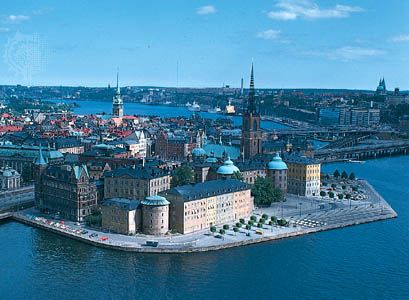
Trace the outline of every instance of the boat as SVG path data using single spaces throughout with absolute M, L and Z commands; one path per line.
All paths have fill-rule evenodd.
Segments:
M 192 105 L 189 107 L 188 108 L 189 111 L 198 112 L 201 110 L 200 105 L 198 104 L 194 101 Z
M 208 110 L 209 113 L 218 113 L 222 112 L 221 108 L 218 106 L 217 106 L 213 108 Z
M 227 114 L 235 114 L 235 108 L 232 104 L 231 106 L 231 100 L 229 100 L 228 103 L 228 105 L 226 105 L 225 112 Z
M 357 163 L 364 164 L 365 162 L 366 161 L 352 160 L 348 160 L 349 163 Z
M 188 102 L 184 105 L 187 107 L 191 107 L 193 105 L 189 102 Z

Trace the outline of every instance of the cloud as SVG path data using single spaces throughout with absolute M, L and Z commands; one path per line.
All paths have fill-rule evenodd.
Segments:
M 378 57 L 386 53 L 382 50 L 371 48 L 355 47 L 349 46 L 338 48 L 325 51 L 315 52 L 313 51 L 309 52 L 305 52 L 306 55 L 314 56 L 318 56 L 325 57 L 332 60 L 349 61 L 357 61 L 366 59 L 372 57 Z
M 407 35 L 399 35 L 391 38 L 391 41 L 394 42 L 409 42 L 409 34 Z
M 295 20 L 298 18 L 313 19 L 336 18 L 344 18 L 349 17 L 352 13 L 361 12 L 365 10 L 360 7 L 356 6 L 352 6 L 342 5 L 338 4 L 331 8 L 321 8 L 315 3 L 309 0 L 281 0 L 276 2 L 275 6 L 278 10 L 271 11 L 266 14 L 271 19 L 288 21 L 289 20 Z
M 208 6 L 204 6 L 197 8 L 196 13 L 200 15 L 202 15 L 213 14 L 217 12 L 217 9 L 212 5 L 206 5 Z
M 280 36 L 281 31 L 279 30 L 267 29 L 269 30 L 262 31 L 257 33 L 256 37 L 259 38 L 267 40 L 277 40 Z
M 11 31 L 10 30 L 10 28 L 4 27 L 0 27 L 0 33 L 3 33 Z
M 26 21 L 30 19 L 30 17 L 26 15 L 18 15 L 10 14 L 12 15 L 5 16 L 3 19 L 4 22 L 7 23 L 13 23 L 15 24 L 20 23 Z

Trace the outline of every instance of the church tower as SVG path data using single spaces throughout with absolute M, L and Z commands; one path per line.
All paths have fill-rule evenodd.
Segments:
M 251 73 L 250 84 L 250 88 L 247 102 L 247 106 L 243 112 L 242 123 L 241 153 L 242 159 L 247 159 L 251 158 L 256 155 L 262 153 L 262 134 L 260 126 L 260 113 L 256 101 L 254 85 L 254 75 L 253 66 L 252 64 Z
M 123 105 L 123 101 L 120 93 L 119 82 L 119 74 L 117 71 L 117 87 L 116 92 L 113 98 L 112 112 L 113 116 L 118 117 L 123 117 L 124 112 Z

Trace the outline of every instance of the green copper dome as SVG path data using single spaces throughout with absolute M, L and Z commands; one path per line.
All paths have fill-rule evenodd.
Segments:
M 161 196 L 156 195 L 154 196 L 149 196 L 147 197 L 143 200 L 141 202 L 142 205 L 155 206 L 160 206 L 169 205 L 170 203 L 166 198 Z
M 223 165 L 218 168 L 217 173 L 217 174 L 224 175 L 232 175 L 236 172 L 240 172 L 240 171 L 234 164 L 230 159 L 230 156 L 224 163 Z
M 287 170 L 288 168 L 286 164 L 282 159 L 279 154 L 280 153 L 275 153 L 272 160 L 268 163 L 267 168 L 270 170 Z
M 204 156 L 206 155 L 206 151 L 202 148 L 194 148 L 192 151 L 192 155 L 196 157 Z

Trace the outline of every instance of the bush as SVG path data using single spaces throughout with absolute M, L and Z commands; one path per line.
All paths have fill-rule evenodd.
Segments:
M 255 222 L 257 220 L 256 216 L 252 215 L 250 218 L 250 220 Z
M 218 230 L 217 229 L 216 226 L 211 226 L 210 229 L 211 232 L 214 233 Z
M 270 218 L 272 222 L 276 222 L 277 220 L 278 219 L 274 216 L 270 216 L 272 217 Z
M 239 220 L 241 224 L 245 224 L 245 219 L 242 218 Z
M 350 199 L 351 198 L 351 194 L 346 194 L 346 199 Z
M 249 220 L 248 223 L 248 225 L 253 226 L 254 225 L 254 221 L 253 220 Z
M 223 224 L 223 229 L 226 230 L 230 229 L 229 228 L 229 225 L 225 224 L 224 226 Z
M 259 221 L 259 223 L 264 224 L 266 220 L 263 218 L 262 217 Z
M 275 224 L 273 222 L 273 221 L 270 220 L 268 224 L 271 225 Z
M 287 225 L 288 222 L 284 219 L 280 219 L 278 220 L 277 221 L 278 225 L 283 226 Z
M 333 188 L 336 188 L 337 186 L 337 185 L 333 183 L 334 184 L 331 184 L 332 189 Z
M 219 232 L 221 234 L 225 234 L 225 230 L 224 229 L 220 229 Z
M 333 192 L 329 192 L 329 194 L 328 194 L 330 198 L 334 198 L 334 196 L 335 196 Z
M 321 191 L 320 194 L 321 197 L 325 197 L 326 196 L 326 192 L 325 191 Z
M 243 227 L 242 226 L 242 223 L 238 222 L 237 224 L 236 222 L 236 227 L 239 228 Z
M 234 226 L 233 230 L 236 234 L 239 230 L 239 228 L 235 227 Z
M 263 219 L 267 220 L 268 219 L 268 215 L 267 214 L 263 214 L 262 217 Z
M 263 224 L 262 223 L 258 223 L 257 226 L 258 228 L 262 228 Z
M 344 195 L 342 194 L 338 194 L 338 199 L 342 200 L 344 197 Z
M 251 229 L 251 226 L 250 225 L 246 225 L 246 229 L 249 230 Z

